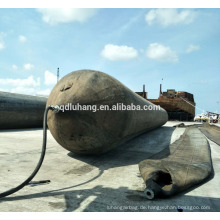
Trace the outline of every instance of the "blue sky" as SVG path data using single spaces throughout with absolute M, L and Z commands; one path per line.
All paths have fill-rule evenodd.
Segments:
M 61 78 L 72 71 L 83 69 L 90 69 L 102 71 L 116 78 L 134 91 L 141 91 L 144 83 L 148 92 L 148 98 L 158 98 L 160 84 L 163 77 L 163 90 L 172 89 L 193 93 L 198 108 L 210 111 L 220 110 L 220 9 L 145 9 L 141 8 L 117 9 L 24 9 L 4 9 L 0 8 L 0 91 L 5 91 L 36 95 L 47 95 L 56 83 L 56 71 L 59 66 Z

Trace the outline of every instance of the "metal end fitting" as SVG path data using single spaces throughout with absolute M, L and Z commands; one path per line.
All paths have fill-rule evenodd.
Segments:
M 144 190 L 144 194 L 146 198 L 150 200 L 154 199 L 155 195 L 153 190 L 149 188 L 147 188 Z
M 61 110 L 60 109 L 58 105 L 54 106 L 52 105 L 50 106 L 53 112 L 57 113 Z

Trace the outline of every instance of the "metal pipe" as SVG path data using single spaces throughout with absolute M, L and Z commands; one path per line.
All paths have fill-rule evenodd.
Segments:
M 46 103 L 47 99 L 43 97 L 32 96 L 28 95 L 24 95 L 12 93 L 4 92 L 0 92 L 0 129 L 10 129 L 27 128 L 42 127 L 43 125 L 43 116 L 46 105 Z

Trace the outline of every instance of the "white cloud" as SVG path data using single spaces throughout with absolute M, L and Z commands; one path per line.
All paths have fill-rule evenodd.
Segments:
M 29 63 L 25 64 L 24 63 L 23 68 L 26 70 L 30 70 L 34 68 L 34 65 L 33 65 Z
M 5 44 L 3 38 L 7 35 L 5 33 L 1 32 L 0 33 L 0 50 L 4 49 L 5 48 Z
M 7 92 L 10 90 L 4 88 L 0 88 L 0 91 Z
M 25 94 L 34 95 L 36 90 L 37 89 L 32 88 L 28 88 L 20 86 L 16 87 L 10 90 L 12 91 L 9 92 L 21 94 Z
M 96 13 L 97 9 L 89 8 L 88 9 L 84 8 L 79 9 L 75 8 L 40 8 L 36 10 L 41 13 L 43 21 L 50 24 L 50 25 L 54 25 L 60 23 L 75 22 L 73 21 L 84 22 L 86 21 Z
M 12 69 L 17 70 L 18 68 L 18 66 L 14 64 L 12 65 Z
M 178 57 L 176 53 L 170 49 L 170 48 L 158 43 L 151 43 L 147 49 L 146 54 L 148 58 L 153 59 L 158 61 L 171 62 L 176 62 L 178 61 Z
M 200 50 L 200 46 L 198 45 L 188 45 L 190 46 L 186 49 L 186 53 L 190 53 L 195 51 Z
M 8 92 L 24 94 L 30 94 L 34 95 L 39 88 L 40 86 L 40 78 L 34 79 L 33 76 L 29 76 L 28 78 L 24 79 L 14 79 L 10 78 L 2 79 L 0 77 L 0 85 L 5 86 L 8 88 L 12 87 L 12 89 L 7 89 Z M 6 91 L 5 88 L 4 91 Z
M 24 43 L 28 40 L 27 39 L 25 36 L 21 35 L 18 37 L 19 42 Z
M 33 79 L 35 78 L 32 76 L 30 76 L 24 79 L 16 79 L 8 78 L 4 79 L 0 78 L 0 86 L 3 86 L 3 88 L 0 88 L 0 91 L 10 92 L 14 93 L 23 94 L 34 95 L 47 96 L 49 95 L 51 91 L 50 89 L 40 90 L 40 78 Z M 6 90 L 4 87 L 4 86 L 7 88 Z
M 121 28 L 122 31 L 126 31 L 127 30 L 132 26 L 138 21 L 141 16 L 142 18 L 143 12 L 144 11 L 140 11 L 140 13 L 139 13 L 134 16 L 130 18 L 128 18 L 128 22 L 124 24 Z
M 0 40 L 0 50 L 4 49 L 5 47 L 5 43 L 4 42 Z
M 170 25 L 183 24 L 188 24 L 194 21 L 196 14 L 196 12 L 192 10 L 181 10 L 179 13 L 177 9 L 171 8 L 173 9 L 155 9 L 151 10 L 147 13 L 145 18 L 148 25 L 151 25 L 155 23 L 162 25 L 164 27 L 166 27 Z
M 119 46 L 111 44 L 106 44 L 104 48 L 101 53 L 101 55 L 107 59 L 112 60 L 110 61 L 123 60 L 129 60 L 134 58 L 138 56 L 138 54 L 137 50 L 132 47 L 124 46 L 126 45 Z
M 45 85 L 55 85 L 57 82 L 57 76 L 56 75 L 52 73 L 47 70 L 45 72 L 45 82 L 44 80 Z
M 0 85 L 6 85 L 10 87 L 15 86 L 13 87 L 17 87 L 36 88 L 40 86 L 40 78 L 34 79 L 33 76 L 29 76 L 28 78 L 24 79 L 14 79 L 10 78 L 2 79 L 0 77 Z
M 36 95 L 46 96 L 50 96 L 49 95 L 51 91 L 50 89 L 44 89 L 46 90 L 41 90 L 36 93 Z
M 208 81 L 206 80 L 200 80 L 200 84 L 208 84 Z

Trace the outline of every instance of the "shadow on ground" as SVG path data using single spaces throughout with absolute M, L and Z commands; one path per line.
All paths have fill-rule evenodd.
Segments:
M 10 202 L 28 200 L 32 201 L 36 199 L 40 202 L 46 203 L 48 207 L 48 211 L 92 211 L 96 212 L 109 211 L 173 211 L 177 211 L 178 206 L 185 206 L 182 211 L 219 211 L 219 205 L 220 199 L 216 198 L 189 196 L 186 196 L 184 192 L 169 198 L 163 199 L 148 200 L 143 196 L 143 191 L 131 190 L 126 187 L 112 188 L 114 187 L 105 187 L 101 185 L 98 185 L 91 188 L 73 189 L 79 186 L 84 185 L 97 179 L 102 175 L 105 170 L 116 167 L 134 165 L 145 159 L 154 157 L 155 153 L 157 155 L 157 159 L 161 159 L 165 156 L 169 156 L 169 146 L 172 134 L 175 128 L 165 126 L 158 129 L 141 135 L 129 141 L 115 149 L 105 154 L 97 156 L 79 156 L 72 153 L 68 153 L 68 156 L 76 160 L 84 161 L 85 165 L 78 171 L 74 166 L 74 162 L 69 171 L 72 175 L 75 172 L 87 172 L 91 165 L 99 168 L 99 174 L 89 180 L 76 185 L 71 186 L 48 191 L 21 196 L 12 196 L 1 199 L 0 204 L 6 202 L 10 205 Z M 195 208 L 189 206 L 197 206 Z M 41 211 L 39 206 L 39 211 Z
M 142 192 L 138 192 L 133 190 L 130 190 L 126 187 L 121 187 L 114 189 L 109 187 L 105 187 L 98 185 L 90 189 L 77 190 L 61 191 L 53 191 L 49 192 L 32 194 L 24 196 L 18 196 L 5 198 L 0 201 L 3 202 L 7 202 L 19 200 L 20 201 L 24 200 L 31 199 L 30 201 L 37 198 L 43 199 L 45 205 L 45 200 L 48 202 L 48 211 L 59 211 L 61 210 L 65 212 L 77 211 L 92 212 L 126 212 L 124 211 L 135 212 L 168 211 L 177 212 L 179 207 L 181 207 L 185 213 L 185 211 L 205 211 L 203 212 L 212 211 L 219 211 L 220 205 L 220 198 L 201 197 L 181 195 L 163 199 L 148 200 L 144 197 Z M 51 202 L 50 196 L 56 199 L 56 201 Z M 41 207 L 39 206 L 39 212 Z
M 84 163 L 92 165 L 97 167 L 102 170 L 106 170 L 110 168 L 132 165 L 137 164 L 141 161 L 145 159 L 153 157 L 153 155 L 158 153 L 162 151 L 166 151 L 166 154 L 162 154 L 167 157 L 170 153 L 169 150 L 170 140 L 171 142 L 171 137 L 175 128 L 171 127 L 162 127 L 143 134 L 127 142 L 108 152 L 104 154 L 96 156 L 85 156 L 77 155 L 71 152 L 70 151 L 67 155 L 77 160 L 83 161 Z M 159 158 L 162 159 L 163 157 Z

